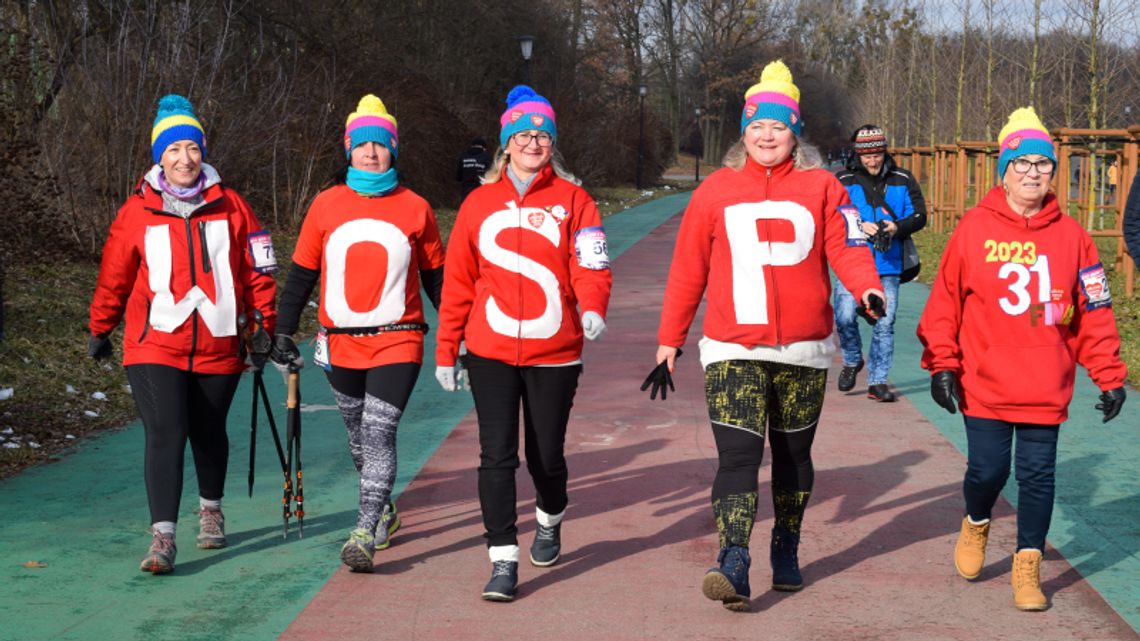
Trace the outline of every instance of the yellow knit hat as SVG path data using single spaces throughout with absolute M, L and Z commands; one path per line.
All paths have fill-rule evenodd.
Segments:
M 371 93 L 361 98 L 355 111 L 347 117 L 344 138 L 346 156 L 350 155 L 353 148 L 365 142 L 376 142 L 388 148 L 394 159 L 398 152 L 398 132 L 396 118 L 389 113 L 381 99 Z
M 760 81 L 748 89 L 745 95 L 745 103 L 741 119 L 741 133 L 751 121 L 763 118 L 770 118 L 786 123 L 796 135 L 800 135 L 802 126 L 799 105 L 800 91 L 794 83 L 790 69 L 780 59 L 766 65 L 761 74 Z

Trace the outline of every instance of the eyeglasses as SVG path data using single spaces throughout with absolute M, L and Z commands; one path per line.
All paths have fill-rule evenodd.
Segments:
M 1044 175 L 1051 174 L 1055 168 L 1055 163 L 1053 160 L 1046 158 L 1035 161 L 1031 161 L 1024 158 L 1016 158 L 1011 163 L 1013 170 L 1019 174 L 1024 174 L 1028 173 L 1031 167 L 1036 168 L 1038 173 Z
M 512 136 L 512 140 L 521 147 L 528 147 L 532 141 L 536 141 L 539 147 L 551 147 L 553 139 L 549 133 L 541 132 L 534 134 L 527 132 L 518 132 Z

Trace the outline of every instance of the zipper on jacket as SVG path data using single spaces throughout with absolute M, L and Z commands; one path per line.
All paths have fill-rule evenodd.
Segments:
M 138 339 L 140 345 L 147 335 L 149 331 L 151 325 L 149 321 L 152 305 L 152 300 L 147 299 L 147 311 L 145 320 L 144 325 L 144 329 Z
M 522 356 L 522 337 L 521 332 L 522 318 L 524 309 L 523 300 L 523 279 L 521 271 L 521 264 L 523 203 L 524 196 L 519 196 L 517 212 L 518 220 L 517 222 L 518 226 L 516 236 L 516 272 L 518 312 L 519 316 L 517 328 L 516 343 L 516 355 L 515 366 L 521 366 Z M 528 184 L 527 191 L 531 188 Z
M 185 218 L 186 236 L 188 252 L 188 263 L 191 283 L 191 287 L 196 287 L 195 254 L 193 244 L 193 231 L 191 222 L 189 217 Z M 188 354 L 188 371 L 193 371 L 193 363 L 197 345 L 198 323 L 198 315 L 196 311 L 191 313 L 192 326 L 191 329 L 191 345 Z
M 197 226 L 200 244 L 202 268 L 204 273 L 209 274 L 211 270 L 211 265 L 207 239 L 204 221 L 198 221 Z
M 781 345 L 782 341 L 780 319 L 780 306 L 778 303 L 778 290 L 775 277 L 776 270 L 768 266 L 767 271 L 771 276 L 769 280 L 771 297 L 774 303 L 772 307 L 773 323 L 775 330 L 775 345 Z M 766 173 L 764 189 L 764 200 L 769 200 L 770 182 L 772 174 L 771 168 L 766 168 Z M 765 219 L 765 230 L 771 244 L 771 237 L 770 220 Z

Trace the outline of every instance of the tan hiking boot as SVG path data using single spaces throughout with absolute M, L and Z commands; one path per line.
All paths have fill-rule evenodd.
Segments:
M 1014 556 L 1011 577 L 1015 605 L 1019 610 L 1028 611 L 1038 611 L 1045 610 L 1048 606 L 1047 600 L 1040 587 L 1040 569 L 1042 558 L 1042 552 L 1035 549 L 1024 549 L 1017 552 Z
M 963 577 L 969 580 L 973 580 L 979 576 L 984 565 L 986 548 L 990 526 L 990 519 L 982 524 L 972 524 L 968 517 L 963 517 L 960 534 L 955 549 L 954 560 L 957 571 Z

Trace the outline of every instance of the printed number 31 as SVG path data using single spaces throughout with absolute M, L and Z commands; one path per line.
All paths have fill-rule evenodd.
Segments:
M 1047 256 L 1041 254 L 1031 267 L 1016 263 L 1004 263 L 999 270 L 998 275 L 1003 280 L 1013 276 L 1015 280 L 1008 286 L 1013 298 L 1003 297 L 998 301 L 1002 310 L 1008 314 L 1015 316 L 1025 313 L 1029 308 L 1032 301 L 1028 290 L 1032 272 L 1038 275 L 1037 302 L 1048 302 L 1051 289 L 1051 281 L 1049 273 Z

